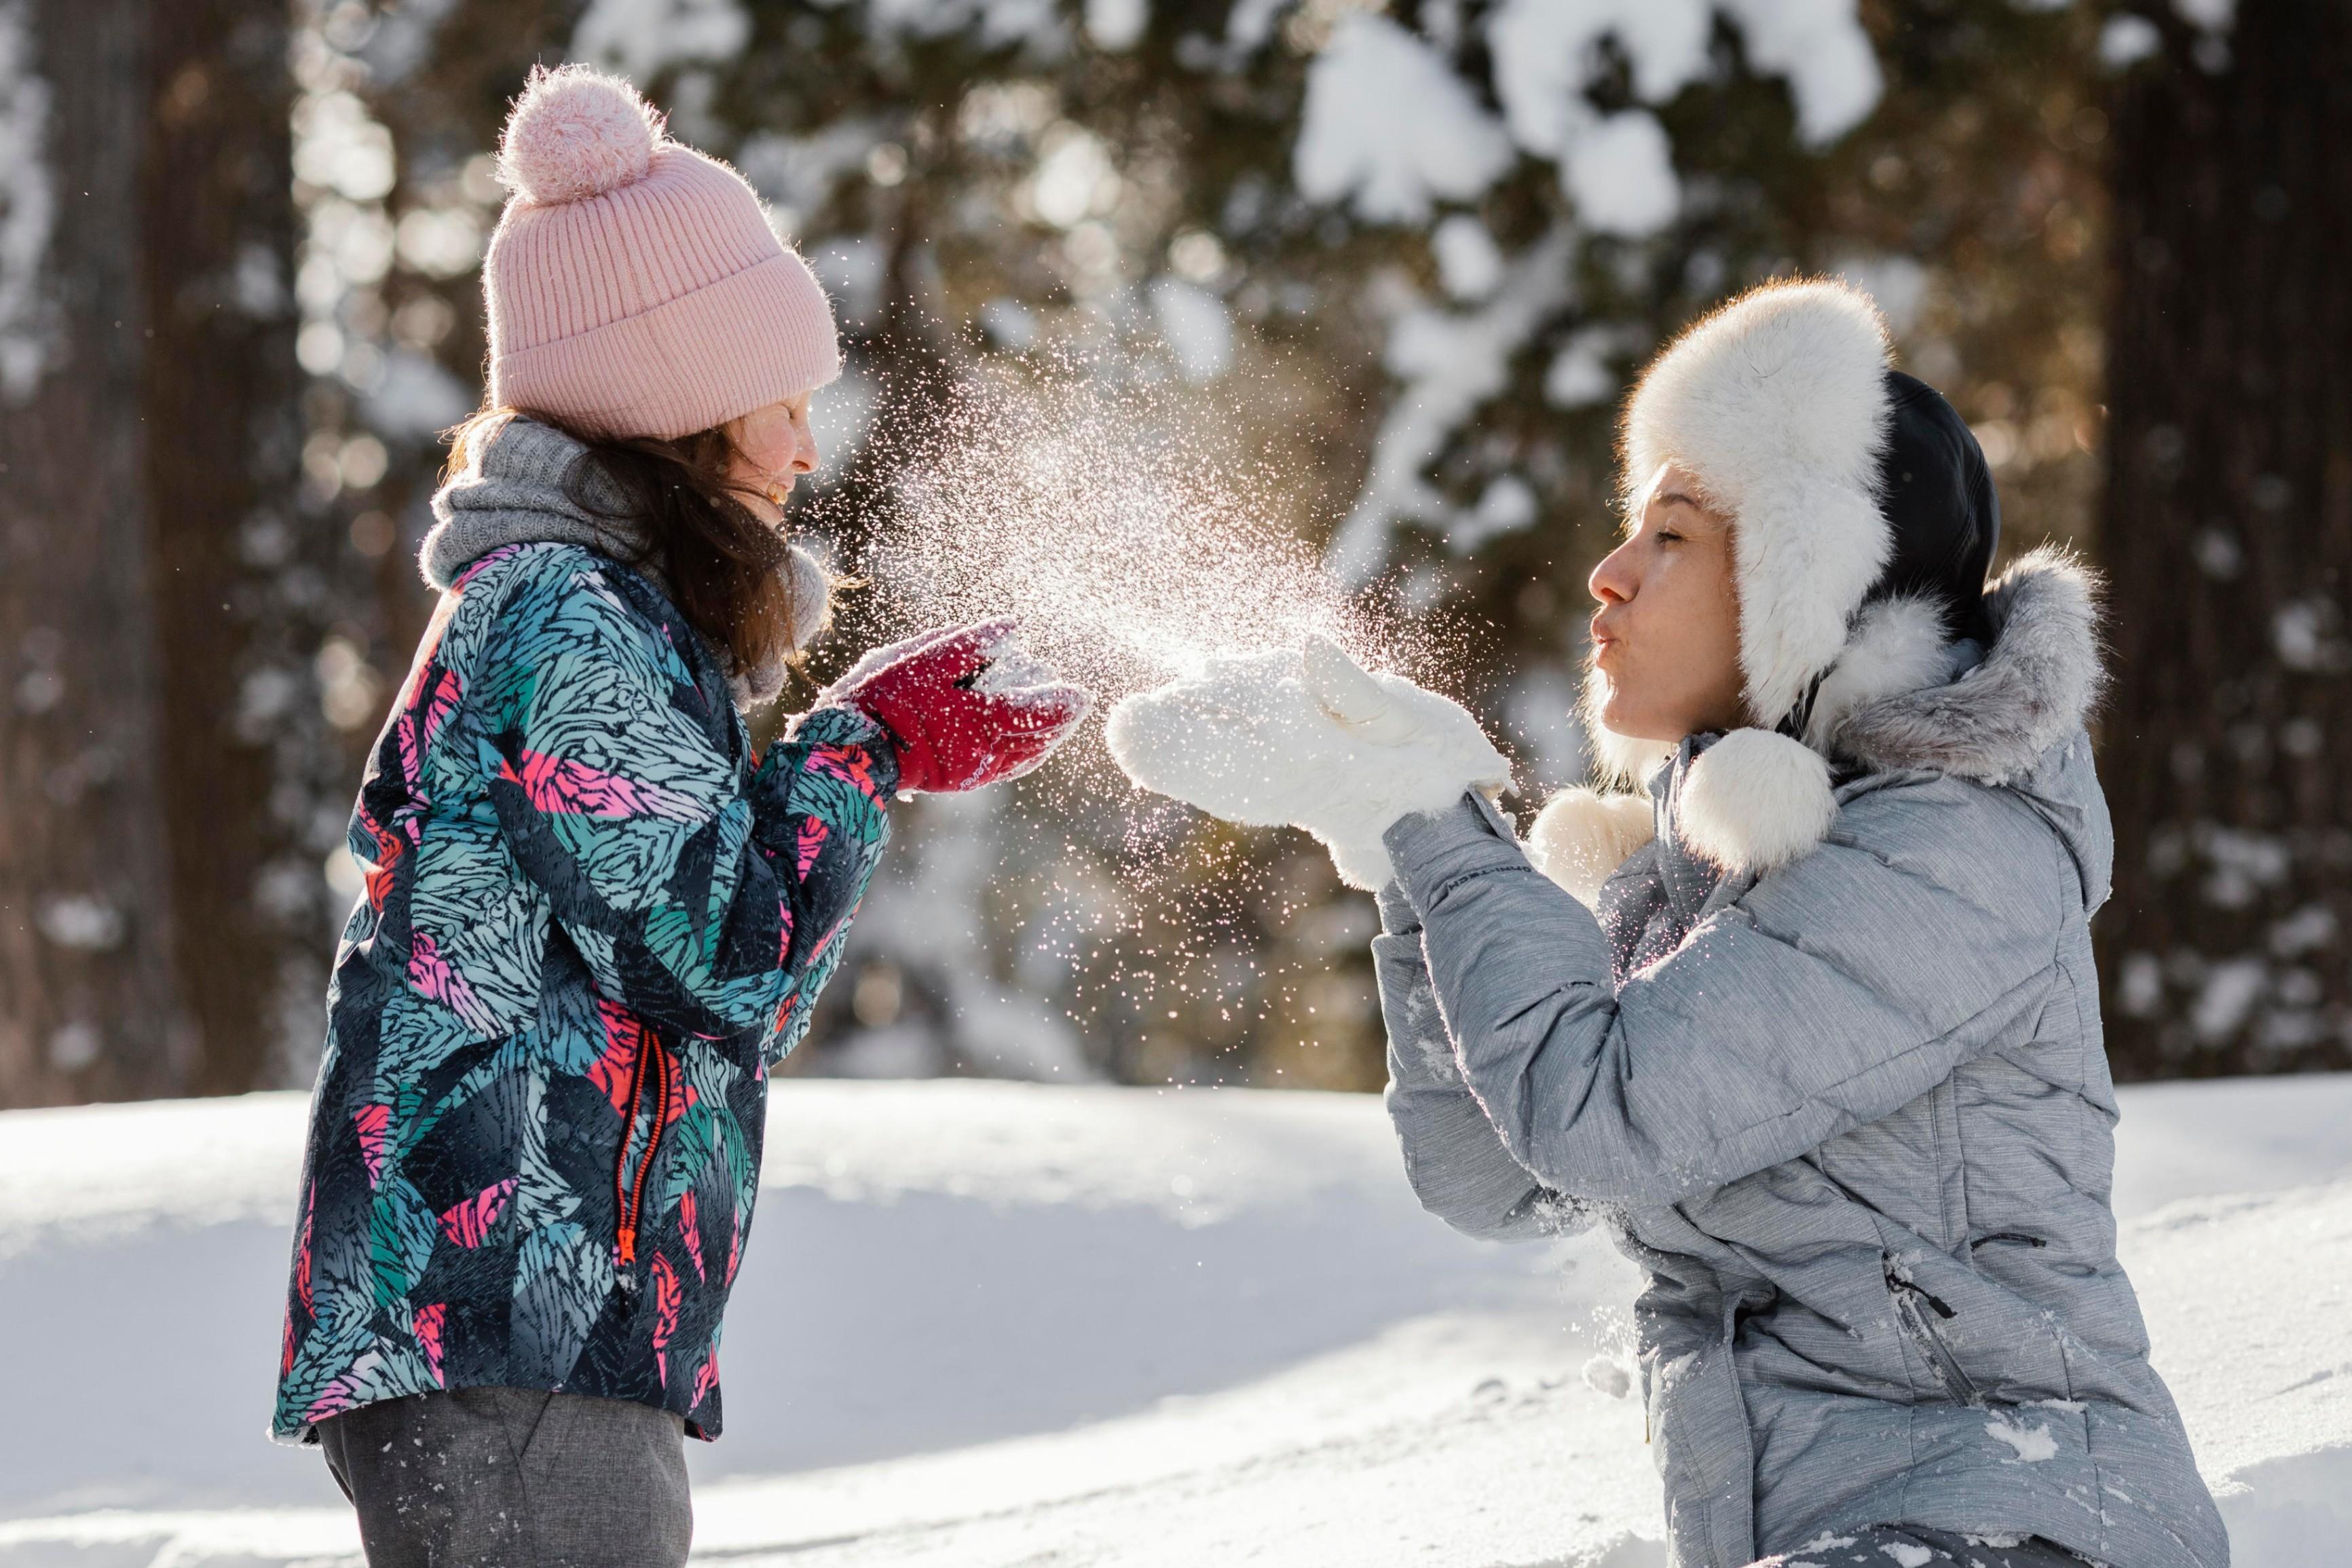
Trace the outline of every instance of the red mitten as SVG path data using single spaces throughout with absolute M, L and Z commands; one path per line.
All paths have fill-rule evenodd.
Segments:
M 820 696 L 820 702 L 856 709 L 882 725 L 897 746 L 902 793 L 957 793 L 1016 777 L 1034 769 L 1075 730 L 1092 704 L 1087 691 L 1060 680 L 1020 647 L 1014 621 L 1003 619 L 929 633 L 869 652 Z

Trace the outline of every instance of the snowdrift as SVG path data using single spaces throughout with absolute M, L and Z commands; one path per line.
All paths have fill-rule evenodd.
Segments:
M 1498 1564 L 1641 1568 L 1663 1563 L 1657 1484 L 1626 1385 L 1622 1313 L 1635 1278 L 1598 1237 L 1521 1249 L 1464 1241 L 1417 1210 L 1375 1099 L 1301 1093 L 1045 1087 L 961 1080 L 856 1084 L 789 1079 L 773 1095 L 761 1212 L 727 1327 L 728 1436 L 689 1448 L 698 1485 L 698 1559 L 816 1568 L 855 1564 Z M 304 1100 L 262 1097 L 0 1114 L 0 1300 L 12 1416 L 0 1430 L 0 1565 L 163 1568 L 357 1565 L 356 1535 L 319 1458 L 264 1439 Z M 2240 1568 L 2352 1563 L 2352 1075 L 2126 1090 L 2116 1191 L 2126 1256 L 2205 1471 L 2222 1495 Z

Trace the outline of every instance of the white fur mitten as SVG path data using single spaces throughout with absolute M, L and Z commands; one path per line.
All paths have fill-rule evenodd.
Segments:
M 1106 738 L 1114 757 L 1135 783 L 1239 825 L 1302 826 L 1329 849 L 1344 882 L 1376 889 L 1393 876 L 1381 835 L 1403 816 L 1443 809 L 1471 789 L 1498 790 L 1510 784 L 1510 766 L 1464 708 L 1397 676 L 1368 672 L 1334 642 L 1317 635 L 1297 649 L 1212 658 L 1202 672 L 1125 699 L 1109 711 Z

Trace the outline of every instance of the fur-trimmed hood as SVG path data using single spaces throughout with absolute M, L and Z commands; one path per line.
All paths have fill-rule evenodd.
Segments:
M 478 558 L 509 544 L 552 542 L 581 545 L 628 564 L 667 595 L 672 591 L 656 563 L 648 560 L 646 535 L 627 516 L 625 496 L 597 471 L 584 476 L 581 493 L 597 505 L 592 511 L 575 497 L 574 470 L 588 453 L 584 445 L 550 426 L 518 415 L 475 436 L 463 468 L 431 497 L 436 521 L 419 551 L 419 571 L 429 586 L 445 591 Z M 815 558 L 795 544 L 786 559 L 792 580 L 793 627 L 803 647 L 824 629 L 829 599 L 826 574 Z M 714 646 L 739 708 L 748 710 L 772 702 L 783 689 L 787 671 L 781 658 L 755 671 L 734 670 L 723 647 Z
M 1885 600 L 1864 613 L 1817 696 L 1802 743 L 1759 730 L 1733 730 L 1693 759 L 1677 795 L 1671 830 L 1688 848 L 1729 871 L 1760 872 L 1795 858 L 1819 843 L 1834 819 L 1837 776 L 1922 768 L 1998 786 L 2017 784 L 2084 725 L 2105 683 L 2098 640 L 2099 582 L 2095 573 L 2063 551 L 2046 547 L 2027 554 L 1987 589 L 1985 608 L 1995 633 L 1990 648 L 1944 640 L 1938 618 L 1907 599 Z M 1528 850 L 1540 869 L 1589 905 L 1617 865 L 1656 833 L 1662 809 L 1648 794 L 1602 794 L 1579 787 L 1553 796 L 1529 830 Z

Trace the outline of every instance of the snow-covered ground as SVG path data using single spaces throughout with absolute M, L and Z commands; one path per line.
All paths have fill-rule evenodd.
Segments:
M 1663 1562 L 1659 1502 L 1636 1400 L 1617 1395 L 1632 1272 L 1597 1237 L 1521 1249 L 1465 1242 L 1420 1213 L 1403 1182 L 1378 1101 L 1369 1097 L 1024 1086 L 964 1080 L 866 1084 L 788 1080 L 776 1089 L 760 1224 L 729 1319 L 726 1439 L 693 1448 L 698 1560 L 828 1568 L 856 1564 L 1496 1564 L 1645 1568 Z M 151 1568 L 357 1564 L 354 1531 L 318 1457 L 263 1439 L 303 1106 L 298 1095 L 0 1114 L 0 1323 L 9 1418 L 0 1424 L 0 1563 Z M 2208 1476 L 2223 1493 L 2241 1568 L 2352 1563 L 2352 1075 L 2127 1090 L 2117 1180 L 2125 1253 Z

